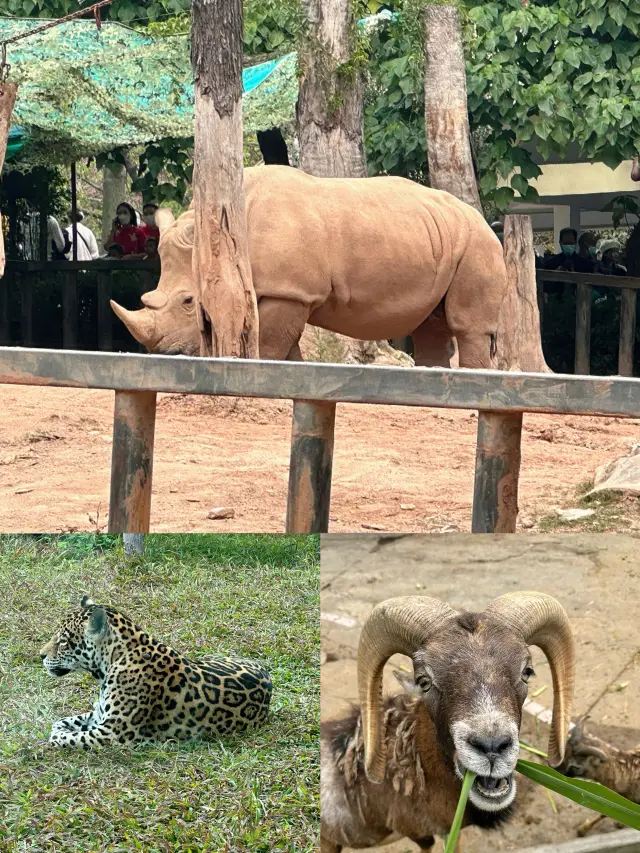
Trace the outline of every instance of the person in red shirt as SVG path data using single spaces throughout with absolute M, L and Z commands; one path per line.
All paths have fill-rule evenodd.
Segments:
M 117 208 L 117 213 L 109 236 L 105 244 L 105 248 L 115 243 L 123 247 L 125 255 L 142 255 L 144 251 L 145 235 L 138 223 L 138 217 L 133 207 L 125 202 L 121 202 Z
M 151 239 L 159 240 L 159 229 L 156 225 L 155 220 L 155 214 L 158 208 L 157 204 L 151 203 L 146 203 L 143 207 L 142 223 L 141 228 L 145 234 L 146 239 L 153 238 Z

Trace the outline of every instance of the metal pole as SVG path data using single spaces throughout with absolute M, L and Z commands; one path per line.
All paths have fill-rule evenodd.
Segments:
M 72 260 L 77 262 L 77 224 L 76 220 L 77 208 L 77 185 L 76 164 L 74 160 L 71 165 L 71 201 L 72 223 Z

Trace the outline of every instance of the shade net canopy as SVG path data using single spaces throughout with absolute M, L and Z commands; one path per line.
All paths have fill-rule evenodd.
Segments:
M 30 164 L 63 164 L 122 146 L 131 146 L 170 137 L 193 137 L 194 92 L 189 36 L 151 37 L 115 23 L 103 23 L 100 31 L 93 20 L 74 20 L 7 46 L 7 60 L 11 66 L 9 79 L 19 84 L 7 159 Z M 250 133 L 273 126 L 283 126 L 294 122 L 298 86 L 295 53 L 245 69 L 243 73 L 243 111 L 245 132 Z M 0 18 L 0 41 L 42 25 L 42 20 Z

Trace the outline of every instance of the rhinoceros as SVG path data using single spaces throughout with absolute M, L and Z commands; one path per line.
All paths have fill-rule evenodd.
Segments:
M 244 169 L 244 188 L 251 269 L 258 303 L 260 357 L 267 359 L 300 359 L 298 343 L 306 323 L 354 338 L 376 340 L 413 336 L 416 364 L 448 366 L 452 335 L 457 339 L 460 367 L 487 368 L 495 366 L 495 345 L 499 311 L 506 292 L 506 272 L 501 243 L 479 212 L 451 195 L 398 177 L 343 179 L 318 178 L 289 167 L 272 165 Z M 192 264 L 194 213 L 191 209 L 176 220 L 168 209 L 156 213 L 160 233 L 161 276 L 157 289 L 142 295 L 143 308 L 132 312 L 111 301 L 112 309 L 149 352 L 196 355 L 201 352 Z

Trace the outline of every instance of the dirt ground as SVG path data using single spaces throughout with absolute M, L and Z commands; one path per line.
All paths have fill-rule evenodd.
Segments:
M 152 512 L 152 531 L 232 531 L 275 532 L 283 530 L 287 487 L 291 404 L 272 401 L 160 395 L 157 419 Z M 470 523 L 477 415 L 471 412 L 396 407 L 342 405 L 338 407 L 331 521 L 332 532 L 371 530 L 437 532 L 469 531 Z M 7 531 L 97 530 L 106 524 L 109 493 L 113 392 L 14 386 L 1 386 L 0 391 L 0 529 Z M 527 529 L 557 506 L 574 506 L 576 488 L 592 477 L 597 466 L 627 452 L 640 434 L 638 421 L 554 416 L 525 416 L 520 500 L 521 522 Z M 208 509 L 221 506 L 235 508 L 234 519 L 208 521 Z M 618 530 L 640 529 L 640 517 L 619 519 Z
M 389 597 L 413 594 L 432 595 L 459 609 L 481 610 L 503 592 L 532 588 L 556 596 L 567 610 L 575 633 L 577 662 L 574 718 L 589 713 L 588 730 L 625 750 L 640 744 L 640 624 L 636 613 L 640 588 L 640 537 L 596 535 L 484 536 L 335 537 L 322 536 L 321 556 L 322 718 L 338 718 L 357 698 L 355 655 L 361 626 L 374 605 Z M 575 838 L 577 827 L 594 813 L 554 794 L 552 807 L 547 792 L 519 776 L 516 815 L 503 829 L 487 831 L 472 827 L 463 831 L 464 853 L 484 853 L 488 850 L 512 851 Z M 535 678 L 530 682 L 529 698 L 548 709 L 552 706 L 551 674 L 541 652 L 534 652 Z M 522 738 L 546 751 L 548 727 L 525 713 Z M 404 841 L 379 849 L 389 853 L 407 853 L 419 850 L 412 842 Z M 607 818 L 593 832 L 609 832 L 617 827 Z M 397 682 L 385 674 L 385 690 L 396 690 Z M 409 658 L 393 657 L 395 669 L 399 662 L 412 669 Z

